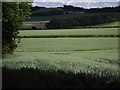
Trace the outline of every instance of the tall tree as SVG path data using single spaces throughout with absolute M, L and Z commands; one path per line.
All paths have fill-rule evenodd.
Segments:
M 31 14 L 31 3 L 23 2 L 3 2 L 2 5 L 2 15 L 3 13 L 2 18 L 2 53 L 3 57 L 4 55 L 13 53 L 13 52 L 17 46 L 17 41 L 16 37 L 17 38 L 19 33 L 18 28 L 19 27 L 23 26 L 22 25 L 22 23 L 25 19 L 29 18 L 29 17 Z

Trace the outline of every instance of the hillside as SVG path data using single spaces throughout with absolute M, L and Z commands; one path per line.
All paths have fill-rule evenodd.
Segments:
M 90 26 L 86 26 L 86 28 L 116 28 L 120 27 L 120 21 L 116 22 L 114 22 L 102 24 Z M 78 28 L 80 27 L 75 27 Z
M 119 6 L 115 7 L 108 7 L 98 8 L 94 8 L 86 9 L 82 7 L 76 7 L 69 5 L 65 5 L 62 7 L 49 8 L 43 7 L 38 7 L 38 6 L 30 8 L 32 9 L 32 15 L 35 16 L 47 16 L 56 15 L 67 14 L 82 13 L 119 13 L 120 9 L 120 7 Z

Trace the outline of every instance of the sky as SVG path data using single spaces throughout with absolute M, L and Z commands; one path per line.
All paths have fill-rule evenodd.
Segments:
M 118 1 L 119 3 L 119 0 L 34 0 L 33 6 L 49 7 L 62 7 L 64 5 L 72 5 L 78 7 L 90 8 L 94 8 L 99 7 L 99 8 L 104 7 L 114 7 L 119 5 Z

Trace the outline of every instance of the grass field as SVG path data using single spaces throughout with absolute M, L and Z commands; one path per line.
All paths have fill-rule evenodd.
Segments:
M 109 26 L 107 27 L 112 26 L 119 26 L 119 24 L 120 22 L 112 22 L 110 23 L 103 24 L 99 25 L 95 25 L 98 26 L 102 27 L 106 27 Z
M 119 27 L 120 21 L 116 22 L 114 22 L 102 24 L 91 26 L 87 26 L 85 27 L 98 28 L 109 28 L 107 27 L 112 28 L 118 27 L 116 28 L 120 27 L 120 25 Z
M 88 70 L 92 70 L 92 69 L 96 68 L 100 70 L 109 69 L 113 71 L 118 70 L 119 70 L 118 63 L 118 51 L 116 50 L 105 50 L 101 51 L 82 51 L 74 52 L 61 52 L 63 51 L 57 52 L 16 52 L 14 56 L 12 58 L 10 57 L 5 60 L 3 64 L 6 67 L 14 69 L 18 68 L 19 69 L 24 67 L 25 68 L 38 68 L 42 70 L 60 70 L 76 72 L 82 71 L 84 72 Z
M 102 70 L 106 69 L 107 68 L 113 70 L 117 70 L 119 69 L 118 64 L 118 38 L 22 38 L 20 43 L 19 44 L 17 49 L 16 50 L 14 55 L 6 57 L 3 63 L 3 64 L 5 67 L 14 68 L 30 67 L 35 68 L 45 69 L 49 70 L 50 69 L 61 70 L 65 70 L 75 71 L 79 72 L 80 70 L 84 71 L 96 67 Z
M 84 51 L 99 50 L 103 50 L 118 49 L 118 39 L 116 38 L 24 38 L 20 40 L 22 41 L 21 42 L 16 50 L 17 51 L 29 51 L 27 52 L 32 51 L 39 51 L 37 52 L 41 51 L 40 52 L 44 51 L 42 52 L 47 51 L 47 52 L 50 51 Z
M 70 36 L 72 37 L 77 36 L 88 36 L 89 38 L 90 35 L 97 36 L 102 35 L 100 36 L 109 35 L 107 36 L 112 35 L 118 35 L 119 29 L 117 28 L 100 28 L 102 29 L 98 28 L 93 28 L 91 29 L 66 29 L 56 30 L 58 29 L 52 30 L 21 30 L 19 35 L 22 37 L 43 37 L 52 36 L 50 37 L 54 36 L 52 37 L 56 36 L 63 37 L 67 36 L 65 37 Z
M 103 37 L 105 35 L 118 35 L 118 28 L 105 28 L 101 29 L 96 28 L 92 29 L 78 29 L 56 30 L 21 30 L 20 32 L 21 40 L 13 55 L 9 55 L 4 58 L 3 59 L 3 87 L 14 87 L 19 88 L 17 87 L 24 88 L 28 87 L 35 88 L 56 88 L 54 87 L 61 88 L 77 88 L 98 88 L 103 87 L 107 88 L 114 87 L 119 87 L 120 83 L 120 64 L 118 54 L 119 56 L 118 43 L 118 37 Z M 94 37 L 81 37 L 83 38 L 77 37 L 72 37 L 77 35 L 79 36 L 84 35 L 82 36 L 88 35 L 86 36 L 94 35 Z M 63 36 L 61 37 L 53 38 L 53 36 Z M 101 35 L 102 37 L 96 37 L 96 35 Z M 44 36 L 51 36 L 46 38 Z M 43 37 L 39 37 L 38 39 L 38 35 Z M 71 36 L 69 37 L 63 37 L 65 36 Z M 92 84 L 91 81 L 95 81 Z M 34 39 L 33 36 L 36 36 Z M 25 37 L 28 36 L 29 38 Z

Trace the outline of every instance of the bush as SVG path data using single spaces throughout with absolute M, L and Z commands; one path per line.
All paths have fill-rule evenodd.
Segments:
M 18 2 L 20 3 L 16 2 L 12 3 L 14 2 L 3 2 L 2 5 L 2 14 L 3 12 L 2 21 L 2 54 L 3 56 L 7 54 L 12 54 L 16 47 L 17 47 L 16 36 L 17 38 L 19 33 L 17 29 L 18 29 L 18 27 L 22 26 L 22 24 L 23 20 L 24 20 L 29 17 L 30 13 L 30 9 L 31 5 L 30 3 L 22 2 Z
M 34 25 L 32 28 L 32 30 L 36 30 L 37 29 Z

